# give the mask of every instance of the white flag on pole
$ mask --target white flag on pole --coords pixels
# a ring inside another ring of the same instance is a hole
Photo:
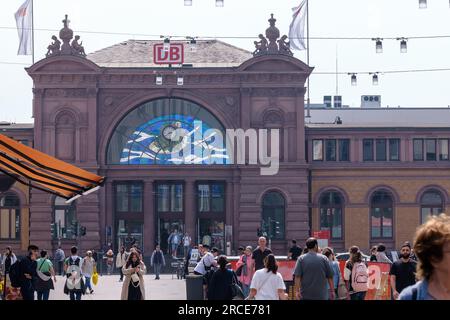
[[[32,55],[32,16],[33,15],[32,8],[32,3],[31,5],[32,0],[26,0],[17,11],[15,14],[17,29],[20,43],[17,55]]]
[[[305,34],[306,12],[307,8],[306,4],[307,0],[303,0],[299,6],[292,8],[293,14],[293,19],[290,25],[289,33],[290,47],[297,50],[306,50],[305,38]]]

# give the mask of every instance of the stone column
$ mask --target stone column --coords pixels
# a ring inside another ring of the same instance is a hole
[[[155,213],[156,213],[154,204],[155,198],[153,182],[152,180],[147,180],[144,182],[143,199],[143,203],[144,225],[143,235],[144,241],[143,245],[144,247],[144,252],[146,256],[150,255],[154,248],[156,242],[155,235],[155,224],[156,218]]]
[[[184,189],[185,187],[184,196],[185,200],[184,202],[185,206],[184,210],[185,214],[185,230],[192,238],[194,243],[197,242],[196,223],[197,219],[196,210],[196,199],[195,180],[189,180],[185,181]]]

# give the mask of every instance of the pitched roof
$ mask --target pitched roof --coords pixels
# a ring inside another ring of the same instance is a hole
[[[418,128],[441,128],[450,127],[448,119],[450,119],[450,108],[339,108],[317,109],[310,108],[310,118],[305,118],[305,123],[307,127],[312,128],[385,128],[397,127]],[[338,116],[343,124],[335,124],[335,121]],[[305,107],[305,115],[308,113]]]
[[[165,65],[158,65],[153,63],[153,44],[163,43],[161,40],[128,40],[89,54],[87,58],[102,67],[160,67]],[[184,41],[171,41],[174,43],[185,43],[184,58],[184,64],[191,64],[195,67],[233,67],[238,66],[253,56],[251,52],[218,40],[197,40],[196,51],[192,52],[186,40]]]

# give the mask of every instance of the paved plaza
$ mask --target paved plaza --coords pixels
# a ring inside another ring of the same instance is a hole
[[[172,279],[172,275],[161,275],[161,280],[154,280],[154,275],[145,275],[144,277],[146,292],[146,300],[185,300],[186,298],[185,280]],[[105,275],[99,276],[99,280],[96,286],[93,286],[94,292],[93,294],[87,294],[82,297],[83,300],[120,300],[122,286],[122,282],[118,282],[119,275]],[[55,285],[55,290],[51,290],[50,295],[50,300],[68,300],[69,296],[63,293],[65,278],[57,275],[57,281]]]

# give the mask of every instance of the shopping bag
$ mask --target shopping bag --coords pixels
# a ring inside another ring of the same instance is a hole
[[[94,285],[97,285],[98,281],[98,273],[95,271],[92,276],[92,281]]]

